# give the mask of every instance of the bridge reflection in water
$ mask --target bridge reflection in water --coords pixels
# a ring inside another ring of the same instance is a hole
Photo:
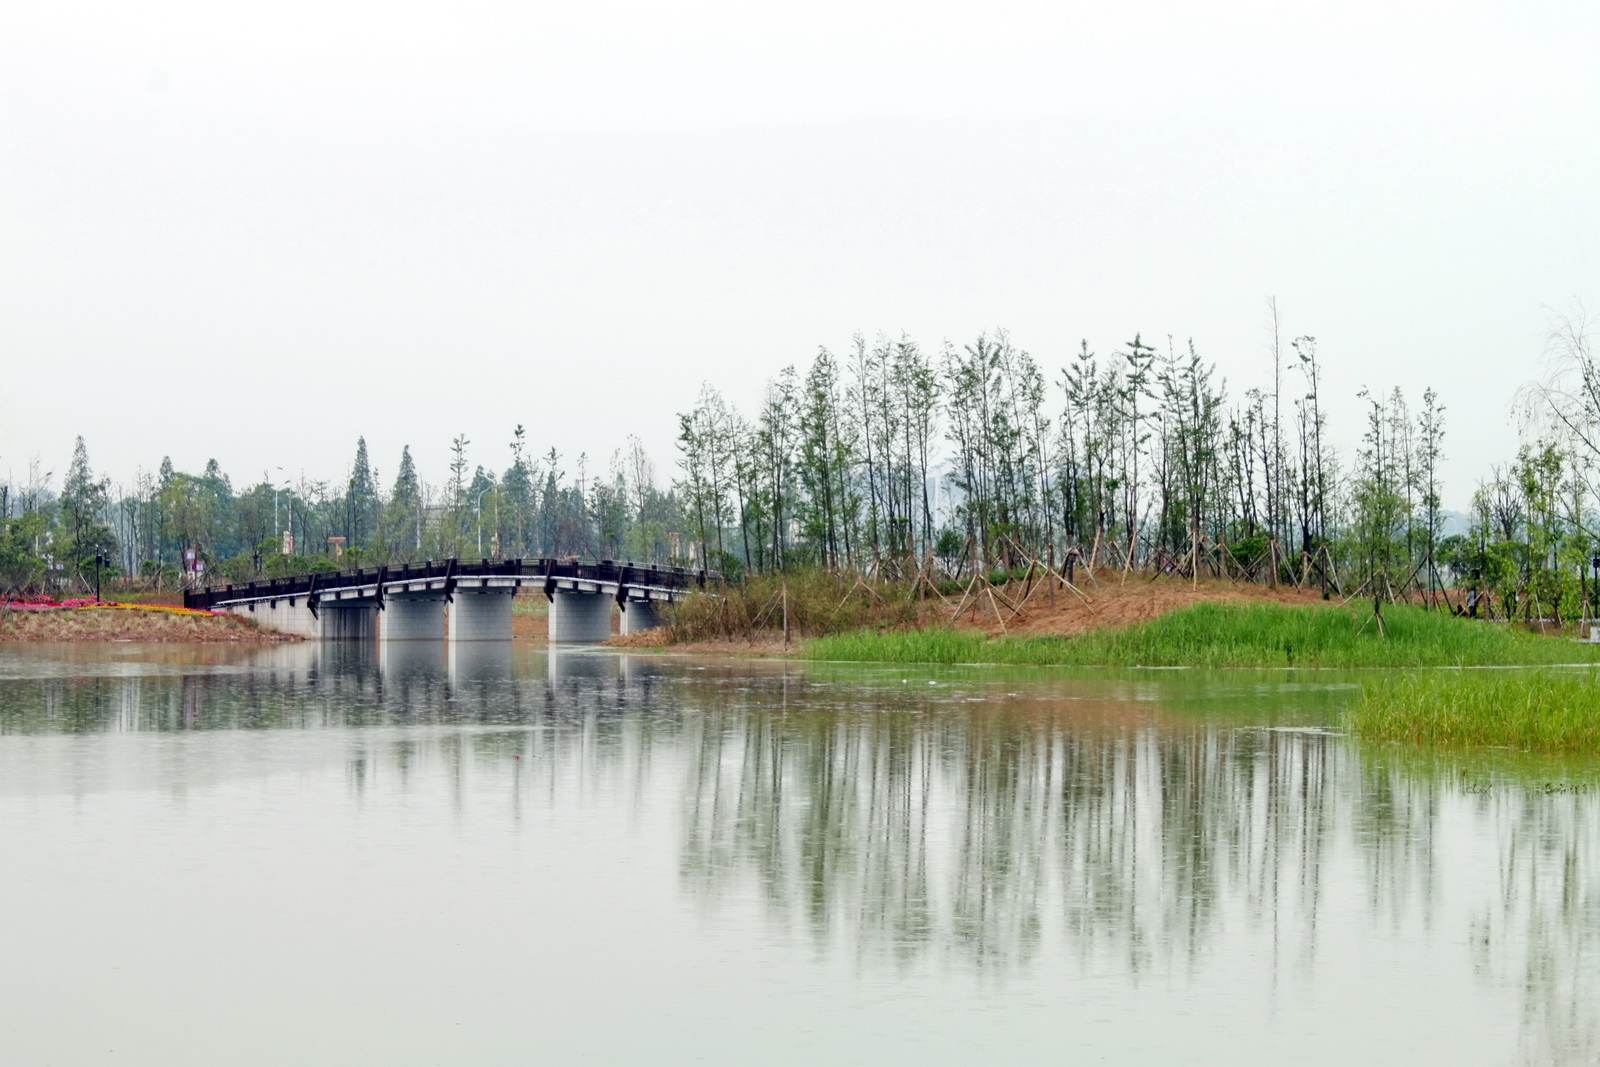
[[[0,731],[23,732],[440,725],[467,729],[352,734],[345,775],[352,791],[433,789],[443,779],[454,804],[469,795],[508,797],[512,813],[585,810],[603,792],[670,803],[681,891],[708,912],[758,913],[793,938],[864,973],[911,974],[966,968],[1002,981],[1042,967],[1135,990],[1207,974],[1195,1010],[1240,997],[1295,998],[1323,971],[1382,978],[1363,954],[1386,937],[1456,945],[1481,988],[1521,998],[1520,1060],[1592,1062],[1600,1044],[1600,814],[1591,771],[1492,759],[1378,757],[1315,725],[1347,697],[1340,688],[1235,678],[1070,675],[1044,686],[1038,672],[916,675],[790,664],[721,664],[527,647],[416,642],[388,647],[318,645],[262,650],[246,673],[43,681],[0,712]]]

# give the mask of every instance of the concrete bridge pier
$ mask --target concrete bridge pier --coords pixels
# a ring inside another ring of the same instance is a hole
[[[621,631],[624,635],[642,632],[660,627],[663,623],[658,606],[655,602],[647,600],[630,600],[622,603]]]
[[[600,643],[611,638],[611,615],[613,598],[605,593],[589,593],[559,590],[552,591],[549,615],[549,641],[554,642],[579,643]]]
[[[449,638],[452,642],[488,640],[493,641],[510,641],[512,637],[512,615],[513,589],[500,590],[468,591],[456,589],[449,613]]]
[[[261,628],[282,633],[294,634],[306,638],[319,638],[322,634],[321,620],[312,613],[305,598],[296,598],[259,602],[249,605],[238,605],[227,608],[231,613],[256,622]]]
[[[445,601],[442,595],[434,597],[405,597],[393,596],[386,598],[382,621],[379,631],[380,639],[384,642],[396,640],[425,640],[442,641],[445,637]]]
[[[375,604],[336,605],[325,602],[319,606],[321,637],[325,640],[374,640],[377,635],[377,609]]]

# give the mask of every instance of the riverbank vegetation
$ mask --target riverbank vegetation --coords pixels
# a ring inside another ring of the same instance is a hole
[[[1600,647],[1528,633],[1511,626],[1465,619],[1411,605],[1392,605],[1384,611],[1382,633],[1371,615],[1334,606],[1298,606],[1270,603],[1213,602],[1197,604],[1132,627],[1099,629],[1074,637],[1040,636],[989,636],[981,631],[946,629],[860,631],[815,639],[805,647],[808,659],[919,663],[995,663],[1045,665],[1174,667],[1402,667],[1600,662]]]
[[[1499,747],[1537,751],[1600,752],[1600,675],[1593,669],[1578,670],[1429,672],[1377,679],[1364,684],[1361,703],[1346,715],[1345,726],[1354,734],[1369,741],[1464,747]]]
[[[1518,452],[1478,484],[1469,515],[1442,510],[1445,404],[1431,389],[1410,400],[1395,389],[1330,396],[1317,338],[1282,329],[1276,304],[1268,304],[1265,349],[1252,386],[1231,389],[1195,342],[1137,334],[1115,346],[1036,356],[1001,330],[931,349],[908,337],[864,336],[779,371],[746,413],[708,384],[678,420],[676,475],[662,478],[639,440],[631,439],[605,463],[533,451],[521,426],[488,453],[460,434],[429,458],[444,474],[431,482],[408,446],[383,473],[362,440],[337,476],[289,478],[277,467],[238,485],[213,460],[192,474],[164,459],[119,485],[95,474],[79,438],[58,493],[48,464],[32,463],[23,481],[0,485],[0,592],[36,591],[58,598],[103,582],[111,594],[452,557],[578,556],[688,565],[737,580],[777,573],[792,586],[903,582],[921,591],[974,593],[993,576],[1056,574],[1092,595],[1108,574],[1121,583],[1161,577],[1314,590],[1331,599],[1422,603],[1446,611],[1565,624],[1595,617],[1600,585],[1594,472],[1600,428],[1600,376],[1583,322],[1556,322],[1551,379],[1518,395],[1527,434]],[[1342,451],[1327,429],[1339,411],[1361,433]]]

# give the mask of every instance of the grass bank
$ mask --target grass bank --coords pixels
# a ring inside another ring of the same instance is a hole
[[[1362,702],[1344,719],[1347,730],[1366,740],[1464,747],[1497,747],[1556,752],[1600,752],[1600,674],[1592,669],[1561,671],[1477,671],[1428,673],[1378,679],[1364,684]]]
[[[1384,633],[1369,625],[1362,629],[1365,613],[1328,606],[1300,606],[1266,603],[1215,602],[1198,604],[1129,628],[1096,630],[1076,637],[989,637],[973,631],[944,629],[859,631],[814,639],[806,647],[807,658],[822,660],[937,663],[991,663],[1089,666],[1302,667],[1414,667],[1480,665],[1528,665],[1600,661],[1600,648],[1529,634],[1512,628],[1403,605],[1386,606]]]

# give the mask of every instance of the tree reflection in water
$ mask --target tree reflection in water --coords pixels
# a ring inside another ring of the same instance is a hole
[[[983,966],[1002,969],[1028,961],[1047,929],[1077,941],[1082,960],[1109,953],[1134,972],[1177,955],[1193,958],[1217,932],[1219,899],[1235,897],[1268,921],[1282,914],[1279,897],[1286,891],[1303,896],[1297,912],[1314,916],[1331,815],[1326,785],[1330,764],[1350,758],[1340,740],[1321,734],[1115,724],[1117,707],[1074,706],[1069,717],[1037,702],[1002,702],[878,709],[845,715],[709,707],[686,727],[690,772],[684,795],[684,873],[696,893],[736,892],[752,881],[772,906],[827,942],[843,927],[860,952],[906,961],[924,952],[956,952]]]
[[[1320,929],[1342,921],[1330,913],[1359,885],[1372,928],[1431,927],[1447,882],[1480,898],[1471,930],[1475,966],[1486,981],[1520,991],[1523,1001],[1522,1052],[1526,1062],[1593,1062],[1600,1049],[1600,826],[1593,767],[1540,763],[1500,766],[1465,757],[1441,774],[1434,760],[1368,757],[1339,734],[1141,717],[1115,702],[1051,702],[1034,694],[969,702],[875,691],[852,707],[814,706],[791,691],[784,707],[753,700],[702,700],[699,714],[685,718],[684,881],[695,897],[731,900],[757,894],[772,913],[826,949],[850,951],[864,964],[962,961],[999,974],[1028,965],[1046,944],[1074,959],[1085,972],[1196,969],[1214,943],[1241,925],[1266,930],[1278,966],[1314,969]],[[1499,841],[1499,869],[1479,886],[1472,870],[1488,833]]]

